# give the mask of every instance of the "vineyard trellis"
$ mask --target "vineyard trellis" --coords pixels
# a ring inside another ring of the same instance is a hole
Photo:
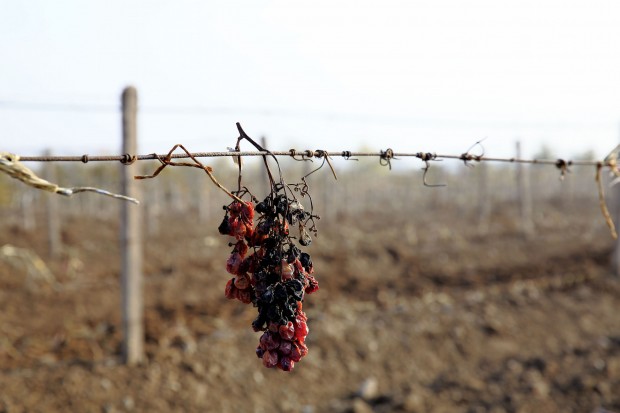
[[[113,161],[130,164],[136,161],[153,160],[158,160],[168,157],[172,159],[190,158],[192,156],[196,158],[276,156],[291,157],[298,160],[307,160],[315,158],[334,157],[341,157],[346,160],[352,160],[356,157],[376,157],[386,162],[400,158],[410,157],[417,158],[425,162],[447,159],[462,161],[468,164],[472,162],[494,162],[548,165],[554,166],[565,174],[571,166],[588,166],[617,168],[617,153],[620,148],[614,149],[608,157],[599,161],[584,160],[544,159],[535,159],[491,157],[482,155],[477,155],[466,152],[459,155],[451,154],[439,154],[431,152],[396,152],[391,148],[374,152],[310,150],[300,150],[290,149],[286,151],[236,151],[232,150],[221,151],[168,154],[152,154],[133,155],[129,154],[117,155],[107,155],[55,156],[46,155],[38,156],[20,156],[20,160],[26,162],[79,162],[83,163]]]
[[[598,187],[600,208],[614,240],[618,237],[612,217],[607,209],[601,175],[603,168],[609,168],[610,174],[620,180],[620,170],[618,166],[618,158],[620,154],[620,144],[603,160],[527,159],[515,157],[506,158],[485,156],[484,153],[478,155],[469,153],[474,146],[481,146],[481,141],[477,142],[467,151],[459,155],[453,154],[439,154],[432,152],[396,152],[390,148],[376,152],[308,150],[269,151],[252,141],[259,150],[253,151],[245,151],[235,150],[207,152],[190,152],[180,144],[176,144],[168,154],[159,154],[154,153],[137,155],[128,152],[121,155],[105,155],[91,156],[87,154],[79,156],[19,156],[4,152],[0,154],[0,170],[11,174],[10,168],[6,167],[10,161],[18,160],[25,162],[81,162],[85,164],[89,162],[119,162],[125,165],[130,165],[137,161],[156,160],[161,163],[160,169],[166,166],[188,166],[204,169],[214,183],[226,192],[231,193],[221,186],[212,173],[212,168],[201,164],[196,158],[233,157],[236,162],[243,157],[289,157],[298,161],[308,161],[321,158],[323,162],[317,169],[318,171],[326,162],[337,180],[337,176],[330,160],[334,157],[341,157],[346,160],[356,160],[360,157],[374,157],[379,159],[380,164],[391,169],[391,161],[403,158],[417,158],[424,163],[422,180],[425,187],[446,186],[442,184],[427,182],[427,174],[433,161],[450,160],[462,161],[466,167],[474,163],[491,162],[553,166],[560,171],[560,179],[564,179],[573,166],[588,166],[595,167],[595,181]],[[61,188],[56,191],[64,195],[70,195],[75,192],[90,191],[126,200],[135,201],[122,195],[112,194],[106,191],[94,188],[77,188],[67,189]],[[239,123],[236,124],[241,136],[249,139]],[[192,159],[194,164],[174,162],[178,159]],[[13,175],[31,186],[36,186],[31,179],[23,179]],[[173,153],[178,148],[182,148],[183,153]],[[135,176],[136,179],[142,179],[146,176]]]
[[[620,146],[616,147],[604,160],[526,159],[519,157],[503,158],[486,156],[479,141],[462,154],[440,154],[432,152],[399,152],[390,148],[374,152],[349,151],[303,150],[271,151],[253,141],[237,122],[239,134],[236,147],[227,151],[201,152],[191,152],[176,144],[168,154],[135,154],[137,135],[136,127],[137,105],[137,94],[134,88],[127,88],[123,93],[123,155],[109,155],[53,156],[48,154],[41,156],[19,156],[0,151],[0,170],[31,186],[66,196],[85,191],[95,192],[125,200],[134,201],[138,190],[132,178],[145,178],[132,175],[129,166],[138,161],[155,160],[161,164],[153,176],[167,166],[182,166],[203,169],[214,183],[230,195],[230,191],[221,186],[215,178],[213,169],[200,163],[196,158],[232,157],[241,166],[240,160],[244,157],[262,157],[266,161],[267,157],[287,157],[300,161],[322,160],[319,166],[306,176],[327,165],[337,180],[337,174],[330,160],[337,157],[352,161],[362,157],[377,158],[381,165],[391,169],[393,161],[405,158],[414,158],[423,162],[423,185],[429,187],[445,186],[440,183],[428,183],[427,175],[433,161],[452,160],[463,162],[466,167],[483,162],[494,162],[551,166],[558,169],[562,180],[573,166],[593,167],[595,171],[595,180],[598,190],[600,208],[613,238],[617,238],[615,226],[606,205],[601,173],[606,167],[612,176],[619,177],[618,161]],[[141,217],[135,208],[122,207],[122,228],[124,232],[121,236],[125,246],[122,253],[123,337],[123,351],[126,362],[133,364],[143,361],[142,296],[141,252],[140,225]],[[123,166],[123,194],[118,195],[95,188],[62,188],[38,177],[20,162],[120,162]],[[241,151],[239,145],[242,138],[249,140],[257,150],[251,151]],[[476,146],[480,148],[480,154],[471,153]],[[181,147],[184,153],[173,153],[177,147]],[[179,162],[184,159],[190,159],[195,163]]]

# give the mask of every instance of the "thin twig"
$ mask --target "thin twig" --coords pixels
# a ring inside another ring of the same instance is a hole
[[[49,192],[55,193],[66,196],[71,196],[76,193],[85,192],[93,192],[102,195],[134,203],[139,205],[139,201],[134,198],[128,197],[124,195],[116,194],[102,189],[91,187],[75,187],[65,188],[41,178],[28,168],[23,165],[20,161],[20,156],[5,152],[0,152],[0,172],[3,172],[16,179],[32,187]]]
[[[176,144],[165,156],[161,156],[154,154],[160,162],[162,164],[151,175],[142,175],[134,176],[135,179],[148,179],[156,177],[166,166],[178,166],[193,167],[204,170],[215,185],[228,195],[230,197],[239,202],[243,203],[243,201],[237,196],[233,194],[226,188],[219,183],[213,174],[211,166],[205,166],[199,161],[181,144]],[[178,147],[186,153],[188,157],[192,159],[195,163],[179,162],[174,162],[170,159],[174,157],[173,153]]]

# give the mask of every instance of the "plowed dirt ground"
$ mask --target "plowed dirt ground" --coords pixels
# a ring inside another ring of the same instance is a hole
[[[518,214],[509,207],[496,209],[488,234],[480,235],[468,218],[443,209],[415,217],[390,213],[341,217],[323,228],[310,248],[321,289],[303,303],[309,317],[308,356],[290,373],[265,369],[253,353],[259,336],[249,328],[256,309],[225,299],[227,240],[216,233],[217,222],[200,227],[191,218],[163,221],[161,235],[148,238],[145,262],[146,340],[147,362],[132,368],[120,364],[120,306],[117,225],[86,217],[63,223],[64,250],[59,258],[46,259],[45,233],[24,230],[7,218],[1,223],[0,242],[29,250],[43,258],[56,281],[44,280],[39,270],[18,261],[0,260],[0,412],[385,412],[591,412],[597,409],[620,411],[620,282],[610,274],[613,242],[595,205],[561,214],[550,207],[536,214],[537,235],[526,240],[512,218]]]

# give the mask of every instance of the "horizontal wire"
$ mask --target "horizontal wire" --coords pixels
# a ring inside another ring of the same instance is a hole
[[[452,159],[467,162],[496,162],[530,164],[553,165],[559,168],[571,166],[616,166],[616,162],[610,161],[583,160],[567,161],[560,159],[552,160],[546,159],[500,158],[473,155],[466,153],[460,155],[440,154],[425,152],[394,152],[389,149],[387,151],[375,152],[332,151],[314,150],[298,151],[294,150],[284,151],[246,151],[236,152],[232,151],[220,152],[196,152],[191,155],[197,158],[222,157],[233,157],[242,156],[246,157],[259,156],[287,156],[295,158],[300,157],[304,160],[312,158],[321,158],[325,156],[334,157],[341,157],[348,159],[355,157],[378,157],[384,159],[398,160],[398,158],[413,157],[426,161],[445,159]],[[152,160],[165,159],[169,154],[153,154],[142,155],[108,155],[56,156],[20,156],[20,161],[37,162],[94,162],[117,161],[127,163],[131,160]],[[170,159],[179,159],[191,157],[184,153],[170,154]]]
[[[266,156],[287,156],[299,161],[309,160],[313,158],[321,158],[326,161],[337,179],[335,172],[329,160],[332,157],[341,157],[346,160],[356,160],[360,157],[378,157],[381,165],[391,168],[391,161],[407,157],[417,158],[425,163],[423,179],[424,186],[435,187],[446,186],[442,184],[431,184],[427,183],[426,177],[431,161],[450,159],[462,161],[467,165],[472,162],[498,162],[528,164],[553,165],[560,170],[562,180],[571,166],[595,166],[600,209],[610,230],[613,239],[617,239],[615,225],[606,205],[601,176],[602,167],[609,167],[616,177],[620,177],[618,169],[618,153],[620,149],[620,145],[613,150],[603,161],[587,160],[567,161],[563,159],[552,160],[546,159],[534,159],[487,157],[470,154],[469,150],[461,155],[439,154],[427,152],[406,153],[395,152],[390,148],[376,152],[354,152],[350,151],[330,152],[323,150],[308,150],[300,152],[293,149],[286,151],[250,151],[202,152],[190,153],[178,144],[169,153],[164,155],[153,154],[143,155],[132,155],[127,153],[122,155],[108,156],[104,155],[94,156],[85,155],[79,156],[26,156],[20,157],[13,155],[16,161],[65,162],[118,161],[128,166],[138,160],[158,160],[162,164],[153,175],[136,176],[135,179],[153,178],[167,165],[196,166],[205,170],[215,184],[233,198],[239,200],[236,195],[230,192],[215,180],[209,167],[203,165],[195,158],[208,157],[237,157]],[[170,162],[174,159],[184,159],[191,158],[196,164]],[[172,153],[179,145],[186,153]],[[250,139],[237,124],[240,131],[245,138]],[[264,149],[257,144],[251,141],[259,149]],[[2,153],[7,156],[12,154]]]

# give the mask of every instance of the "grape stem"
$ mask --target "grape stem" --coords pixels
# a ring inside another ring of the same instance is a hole
[[[155,178],[164,169],[168,166],[178,166],[193,167],[204,170],[215,185],[233,199],[242,203],[244,202],[237,196],[233,194],[218,181],[213,174],[213,170],[210,166],[204,165],[197,159],[181,144],[175,144],[173,147],[165,157],[154,154],[160,162],[162,164],[150,175],[142,175],[134,176],[134,179],[146,179]],[[176,162],[172,161],[172,153],[178,148],[182,149],[195,163],[181,162]]]

